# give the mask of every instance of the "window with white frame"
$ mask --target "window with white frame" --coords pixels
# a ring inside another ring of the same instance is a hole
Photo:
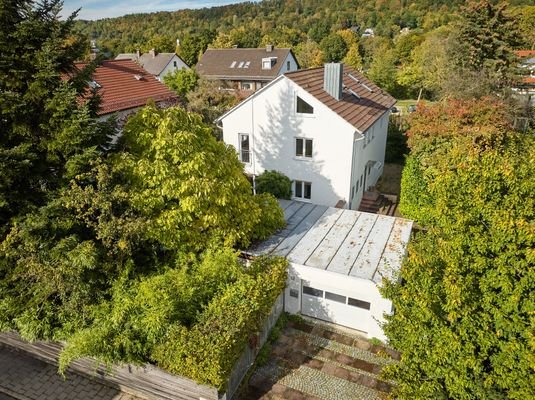
[[[290,71],[291,67],[291,62],[289,61],[287,61],[287,65],[286,67],[287,71]]]
[[[302,157],[311,158],[313,153],[313,143],[312,139],[299,138],[295,138],[295,156],[298,157]]]
[[[300,181],[296,180],[294,183],[294,197],[302,199],[306,199],[310,200],[311,198],[311,183],[309,182]]]
[[[239,144],[240,148],[239,150],[240,160],[244,163],[250,163],[250,148],[249,135],[247,134],[239,134]]]
[[[312,106],[298,96],[296,96],[296,112],[302,114],[313,114],[314,110]]]

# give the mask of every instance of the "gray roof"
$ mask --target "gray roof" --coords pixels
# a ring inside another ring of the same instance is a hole
[[[412,229],[412,221],[401,218],[317,205],[297,201],[279,200],[288,226],[265,241],[261,242],[244,252],[252,256],[267,254],[284,256],[292,263],[325,270],[336,273],[380,283],[383,277],[392,278],[401,266]]]
[[[138,61],[141,66],[148,72],[153,75],[159,75],[169,63],[176,54],[174,53],[158,53],[153,57],[150,53],[145,53],[140,56]]]
[[[150,52],[141,54],[139,58],[138,58],[136,53],[124,53],[118,54],[115,58],[115,60],[120,60],[129,59],[133,60],[137,62],[149,73],[156,76],[160,74],[169,63],[176,54],[174,53],[156,53],[154,57]]]
[[[290,48],[273,48],[270,52],[265,48],[232,48],[230,49],[207,49],[197,64],[196,69],[199,74],[214,79],[228,80],[237,79],[251,79],[269,81],[278,76],[280,71],[283,66],[284,61],[291,52]],[[262,69],[262,58],[273,58],[271,69]]]

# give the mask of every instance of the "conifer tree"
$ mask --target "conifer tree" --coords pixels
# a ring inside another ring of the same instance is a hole
[[[0,132],[0,208],[0,226],[4,226],[13,216],[23,213],[29,207],[42,205],[51,192],[65,182],[67,175],[74,173],[105,139],[106,130],[92,120],[96,109],[96,102],[90,100],[83,104],[78,100],[83,92],[89,100],[92,95],[85,92],[90,68],[81,73],[75,69],[74,62],[82,57],[86,48],[86,40],[73,34],[73,25],[76,12],[64,20],[60,20],[62,2],[58,0],[38,2],[27,0],[0,0]]]

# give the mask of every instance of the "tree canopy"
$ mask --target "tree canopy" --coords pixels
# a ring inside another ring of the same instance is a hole
[[[515,132],[504,116],[505,104],[485,99],[480,101],[452,101],[418,110],[412,122],[410,139],[411,153],[403,173],[401,210],[404,215],[414,219],[426,229],[410,245],[408,258],[401,270],[402,282],[387,284],[383,293],[392,299],[396,312],[389,317],[385,330],[391,344],[403,353],[401,362],[388,368],[387,375],[397,381],[396,394],[401,398],[435,399],[440,398],[467,398],[525,399],[535,396],[535,385],[531,378],[533,365],[535,320],[533,315],[535,280],[534,258],[535,234],[533,227],[535,216],[535,141],[533,135]]]

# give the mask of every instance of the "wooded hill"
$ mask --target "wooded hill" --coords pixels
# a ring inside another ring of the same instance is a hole
[[[373,28],[375,35],[392,38],[403,28],[420,29],[427,31],[446,24],[455,18],[455,11],[465,2],[458,0],[385,0],[381,1],[369,0],[352,1],[347,0],[266,0],[259,2],[247,2],[231,5],[193,10],[183,10],[172,12],[161,12],[146,14],[132,14],[117,18],[108,18],[96,21],[78,21],[77,29],[82,33],[97,41],[99,47],[114,54],[139,48],[146,50],[153,47],[158,48],[162,51],[173,51],[177,40],[193,36],[206,44],[212,41],[218,32],[227,32],[238,28],[242,31],[241,38],[238,42],[238,47],[257,47],[267,40],[280,44],[295,46],[309,38],[318,43],[331,32],[349,28],[362,32],[368,28]],[[533,4],[532,0],[513,0],[508,3],[514,8]]]

